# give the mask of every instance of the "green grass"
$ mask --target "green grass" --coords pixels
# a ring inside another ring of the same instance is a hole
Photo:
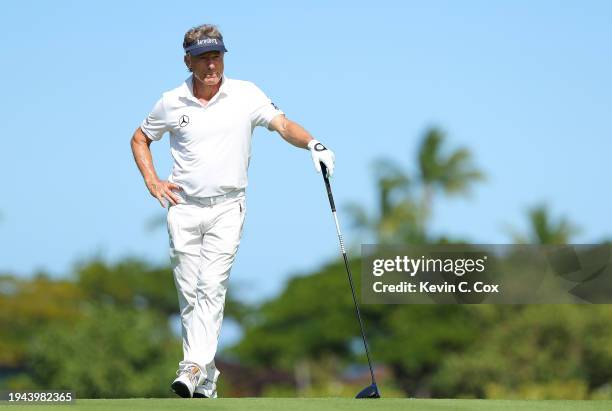
[[[344,411],[362,410],[373,411],[383,410],[454,411],[496,411],[533,410],[537,411],[592,410],[612,410],[612,401],[563,401],[476,400],[394,399],[360,400],[341,398],[307,398],[299,399],[277,398],[228,398],[211,400],[207,399],[177,399],[106,399],[76,400],[75,404],[62,406],[54,405],[7,405],[1,404],[0,408],[19,410],[31,410],[35,411],[54,410],[64,407],[68,410],[109,411],[187,410],[276,411]]]

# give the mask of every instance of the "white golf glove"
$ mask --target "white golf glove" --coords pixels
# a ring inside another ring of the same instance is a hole
[[[335,156],[333,152],[325,147],[318,140],[312,139],[308,144],[308,148],[310,151],[314,165],[316,170],[319,174],[322,172],[320,162],[322,162],[326,166],[328,171],[326,176],[330,177],[333,175],[334,167]]]

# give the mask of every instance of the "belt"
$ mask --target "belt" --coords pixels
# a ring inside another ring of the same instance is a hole
[[[183,193],[178,193],[174,192],[176,195],[185,200],[185,202],[195,203],[206,206],[211,206],[222,203],[228,200],[245,196],[245,189],[240,189],[222,195],[209,197],[202,197],[190,196]]]

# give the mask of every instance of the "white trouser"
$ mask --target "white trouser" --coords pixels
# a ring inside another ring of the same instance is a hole
[[[182,333],[184,358],[179,363],[179,370],[190,364],[197,364],[203,372],[205,378],[216,383],[219,373],[214,364],[214,360],[223,317],[224,304],[230,271],[239,245],[246,211],[244,191],[231,193],[231,198],[194,199],[182,195],[180,204],[169,207],[167,217],[171,263],[178,295],[182,326]]]

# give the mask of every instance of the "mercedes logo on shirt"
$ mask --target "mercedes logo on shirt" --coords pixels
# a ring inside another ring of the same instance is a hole
[[[189,124],[189,117],[186,115],[182,115],[179,119],[179,125],[181,128],[184,127]]]

